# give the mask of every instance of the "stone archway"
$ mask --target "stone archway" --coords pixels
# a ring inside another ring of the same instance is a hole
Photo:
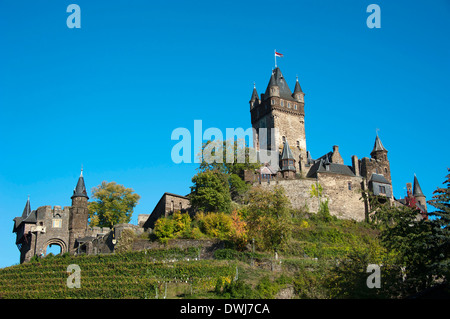
[[[62,254],[68,251],[67,246],[67,244],[61,239],[57,238],[53,238],[49,240],[48,240],[44,246],[45,248],[45,255],[47,255],[47,251],[48,247],[52,245],[56,245],[60,247],[61,249],[60,254]]]

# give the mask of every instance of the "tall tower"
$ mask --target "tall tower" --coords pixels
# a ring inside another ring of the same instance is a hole
[[[275,148],[280,154],[286,141],[293,147],[291,148],[295,161],[295,167],[298,172],[306,176],[305,164],[307,163],[305,127],[304,120],[305,115],[304,108],[304,94],[297,79],[295,84],[294,93],[292,93],[280,69],[278,67],[273,70],[265,92],[259,99],[255,86],[250,101],[251,123],[255,133],[253,139],[254,143],[254,147],[258,150],[266,147],[271,150]],[[267,141],[260,140],[260,128],[267,128]],[[272,141],[271,131],[274,127],[278,130],[274,137],[276,141]]]
[[[372,152],[370,153],[371,157],[371,158],[375,160],[374,164],[375,172],[372,172],[378,174],[383,175],[390,184],[392,183],[391,181],[390,164],[387,155],[388,152],[383,145],[378,135],[379,134],[377,134]]]
[[[72,254],[76,246],[76,242],[77,238],[80,238],[85,236],[88,225],[88,202],[89,197],[87,195],[85,184],[83,176],[83,169],[82,169],[75,189],[71,198],[72,200],[72,205],[69,211],[69,250]]]

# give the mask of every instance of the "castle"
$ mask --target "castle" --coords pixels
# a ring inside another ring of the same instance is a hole
[[[407,183],[407,198],[396,200],[393,195],[390,166],[386,149],[377,134],[370,156],[359,159],[355,154],[351,158],[351,165],[345,165],[336,144],[331,151],[313,160],[306,146],[305,119],[305,95],[297,79],[292,93],[279,67],[272,71],[265,93],[259,96],[254,85],[250,101],[251,124],[254,130],[253,144],[257,152],[266,149],[278,152],[279,156],[277,163],[262,163],[261,168],[254,171],[245,171],[243,178],[246,182],[266,188],[271,188],[278,185],[284,188],[293,208],[313,212],[317,212],[321,203],[328,200],[330,214],[341,218],[361,221],[367,219],[370,210],[369,203],[362,199],[362,192],[369,191],[381,201],[388,201],[395,205],[407,205],[415,207],[426,217],[426,199],[415,176],[413,185]],[[34,256],[45,255],[48,245],[59,245],[61,252],[94,254],[114,252],[116,240],[124,229],[131,228],[138,233],[152,229],[156,220],[162,217],[167,217],[175,211],[192,211],[189,199],[185,196],[168,193],[164,193],[151,214],[141,214],[138,218],[138,225],[125,224],[115,225],[113,229],[88,226],[88,197],[82,170],[71,198],[73,205],[62,208],[58,206],[44,206],[32,211],[29,197],[21,216],[14,218],[13,231],[16,235],[16,244],[20,252],[20,263],[27,262]],[[276,135],[268,134],[266,140],[260,138],[261,129],[276,129]],[[319,185],[323,188],[321,196],[311,197],[311,189]]]

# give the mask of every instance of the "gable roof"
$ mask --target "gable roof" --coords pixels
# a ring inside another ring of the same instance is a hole
[[[316,160],[314,164],[310,169],[308,172],[307,177],[316,177],[318,172],[319,173],[330,173],[349,176],[356,176],[353,172],[349,166],[342,164],[335,163],[331,163],[328,161],[328,157],[324,156],[318,160]]]

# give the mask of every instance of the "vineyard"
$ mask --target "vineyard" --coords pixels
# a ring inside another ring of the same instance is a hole
[[[197,249],[173,249],[161,251],[145,251],[120,254],[72,257],[67,255],[47,257],[37,261],[0,269],[0,298],[141,298],[173,298],[179,295],[190,294],[213,289],[218,277],[231,278],[235,275],[236,264],[230,261],[216,260],[197,260]],[[80,268],[81,281],[80,288],[68,288],[67,281],[69,274],[66,269],[70,264],[77,264]]]
[[[334,267],[337,259],[345,260],[348,253],[379,251],[379,245],[376,232],[365,224],[342,220],[323,221],[316,218],[294,220],[292,235],[289,244],[276,254],[272,251],[246,249],[241,251],[230,248],[218,249],[204,259],[200,247],[155,249],[107,254],[72,256],[65,254],[55,256],[49,255],[44,258],[33,258],[30,262],[0,269],[0,299],[37,299],[41,298],[72,299],[129,299],[228,298],[240,299],[245,298],[329,298],[333,296],[329,281],[336,278]],[[68,265],[78,265],[80,270],[80,287],[69,288],[67,284],[72,273]],[[366,276],[364,268],[361,276]]]

